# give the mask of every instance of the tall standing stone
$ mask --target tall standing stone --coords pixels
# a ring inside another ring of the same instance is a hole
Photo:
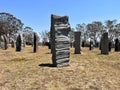
[[[120,51],[120,42],[118,38],[116,39],[115,40],[115,49],[116,53],[118,51]]]
[[[34,33],[34,40],[33,51],[34,53],[37,52],[38,46],[38,42],[36,33]]]
[[[6,35],[2,35],[1,38],[1,48],[4,50],[6,50],[8,47],[7,43],[8,44],[7,36]]]
[[[13,49],[14,47],[14,41],[12,39],[11,46]]]
[[[7,46],[8,42],[8,39],[6,35],[4,35],[4,39],[5,45],[5,51],[8,47],[8,44]]]
[[[108,48],[109,44],[108,46],[109,41],[108,38],[108,33],[104,33],[102,36],[101,43],[101,54],[108,55],[109,53],[109,46]]]
[[[51,42],[50,40],[51,44],[52,60],[54,66],[58,67],[67,66],[69,65],[70,55],[70,49],[69,51],[70,45],[70,38],[69,40],[68,36],[70,29],[70,25],[68,21],[68,17],[66,16],[61,16],[51,15],[51,32],[50,30],[51,36],[50,34]]]
[[[16,41],[16,51],[21,51],[23,48],[23,40],[22,35],[19,34]]]
[[[111,52],[112,44],[111,40],[109,40],[109,52]]]
[[[48,49],[51,49],[51,45],[49,41],[48,43],[47,46],[48,44]]]
[[[99,46],[99,50],[101,50],[101,46],[102,36],[100,42]]]
[[[51,21],[50,34],[50,40],[51,50],[51,54],[53,51],[53,47],[52,42],[53,44],[53,38],[52,40],[53,36],[53,29],[54,25],[53,20],[53,16],[51,14]]]
[[[82,47],[85,47],[85,41],[83,39],[82,43]]]
[[[77,54],[81,54],[80,41],[81,41],[80,36],[81,38],[81,32],[75,32],[75,49],[74,53]]]

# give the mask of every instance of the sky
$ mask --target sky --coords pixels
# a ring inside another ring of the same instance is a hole
[[[90,23],[94,21],[100,21],[104,22],[106,20],[112,20],[117,19],[119,23],[120,19],[120,0],[0,0],[0,12],[5,12],[9,13],[13,15],[17,18],[21,20],[24,24],[24,28],[26,26],[30,26],[36,32],[40,32],[46,30],[47,30],[49,31],[50,27],[50,20],[51,14],[59,15],[62,16],[67,15],[69,18],[69,22],[72,28],[75,28],[76,24],[87,23],[85,24]]]

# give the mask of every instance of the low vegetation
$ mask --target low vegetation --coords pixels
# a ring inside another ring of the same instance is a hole
[[[38,53],[33,53],[33,50],[31,46],[26,46],[24,50],[21,52],[16,52],[14,48],[10,48],[10,46],[8,50],[0,50],[0,90],[120,90],[120,52],[114,52],[113,48],[112,51],[108,54],[110,55],[101,55],[99,50],[96,47],[92,52],[91,50],[90,52],[88,48],[82,48],[82,55],[78,54],[74,55],[74,50],[73,48],[69,49],[71,50],[70,61],[70,66],[58,68],[54,67],[51,66],[52,63],[50,50],[45,46],[44,47],[40,46],[39,47]]]

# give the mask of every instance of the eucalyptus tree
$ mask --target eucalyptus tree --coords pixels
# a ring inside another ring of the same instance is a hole
[[[109,36],[111,39],[115,38],[116,34],[116,30],[118,25],[116,25],[117,21],[116,19],[114,20],[107,20],[106,19],[105,24],[107,31],[108,33],[109,31]]]
[[[74,42],[74,33],[75,29],[73,28],[71,28],[71,29],[68,36],[69,36],[70,40],[70,42]]]
[[[31,45],[33,44],[33,36],[34,32],[32,28],[28,26],[26,26],[23,30],[24,39],[26,43],[26,44]]]
[[[44,31],[39,32],[40,37],[44,43],[47,42],[51,41],[50,40],[50,32],[48,30],[44,30]]]
[[[103,29],[103,25],[102,22],[98,21],[95,21],[89,24],[87,24],[87,29],[88,31],[86,32],[89,32],[89,37],[94,38],[94,39],[100,36],[101,33]]]
[[[80,33],[84,33],[86,30],[86,24],[84,23],[80,24],[77,24],[76,26],[76,30],[82,32]]]
[[[68,36],[70,40],[70,46],[72,47],[74,43],[75,39],[74,41],[74,35],[75,29],[73,28],[72,27],[68,35]]]
[[[119,23],[115,25],[114,32],[115,36],[114,34],[115,37],[120,37],[120,23]]]
[[[11,14],[10,13],[6,13],[2,12],[1,14],[0,12],[0,35],[6,34],[5,35],[10,37],[7,38],[12,39],[14,39],[15,35],[18,31],[22,29],[23,25],[23,24],[20,19],[18,19]]]
[[[86,32],[87,28],[86,30],[86,24],[84,23],[80,24],[77,24],[76,26],[76,30],[81,32],[81,40],[86,40]]]
[[[108,28],[109,33],[112,32],[114,32],[114,28],[117,22],[116,18],[115,20],[106,20],[105,23],[107,30]]]

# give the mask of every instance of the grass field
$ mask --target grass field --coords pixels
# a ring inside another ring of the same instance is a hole
[[[120,90],[120,52],[114,52],[113,48],[112,51],[108,54],[110,55],[101,55],[99,50],[96,47],[92,52],[91,50],[90,52],[88,48],[82,48],[82,55],[79,54],[75,55],[74,53],[74,49],[72,48],[70,49],[71,53],[70,58],[70,66],[58,68],[54,67],[50,67],[49,65],[52,64],[51,56],[50,50],[46,47],[39,46],[39,48],[38,53],[34,53],[31,51],[33,51],[31,46],[27,46],[22,52],[15,52],[15,48],[10,48],[9,46],[9,49],[5,51],[0,49],[0,90]]]

